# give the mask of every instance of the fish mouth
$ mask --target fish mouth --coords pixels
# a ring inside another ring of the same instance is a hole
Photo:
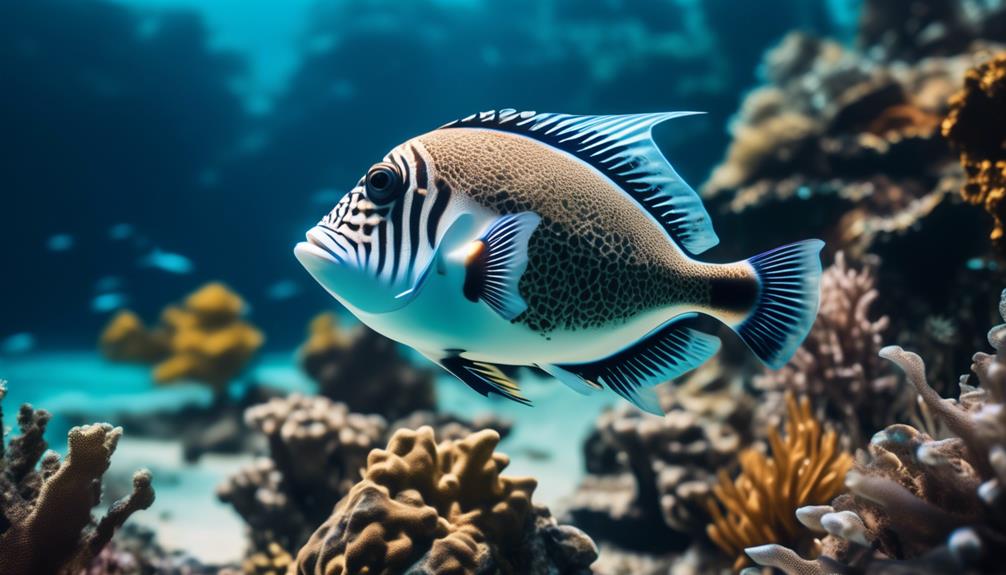
[[[337,253],[337,246],[333,245],[335,243],[323,232],[316,227],[309,230],[306,234],[306,241],[298,243],[294,251],[296,256],[301,263],[310,269],[308,262],[319,259],[336,264],[346,264],[344,256]]]

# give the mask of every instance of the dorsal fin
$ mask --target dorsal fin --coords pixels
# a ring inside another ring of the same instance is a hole
[[[719,242],[700,197],[673,169],[654,142],[651,133],[653,126],[667,120],[700,112],[678,112],[601,116],[589,116],[528,112],[506,109],[475,114],[445,125],[440,128],[475,128],[492,129],[524,135],[571,154],[605,174],[659,222],[676,242],[691,254],[698,254],[714,246]]]

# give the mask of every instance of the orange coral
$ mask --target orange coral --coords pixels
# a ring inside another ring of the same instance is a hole
[[[106,328],[101,337],[101,347],[106,357],[116,361],[136,361],[156,364],[152,373],[157,382],[168,382],[182,379],[191,379],[207,383],[219,394],[233,378],[237,376],[262,345],[264,338],[261,332],[241,318],[245,305],[239,296],[220,283],[209,283],[190,295],[181,306],[169,306],[161,314],[161,325],[148,331],[136,316],[128,311],[120,312]]]
[[[795,510],[805,505],[827,503],[842,491],[845,474],[853,466],[853,458],[839,448],[837,434],[832,430],[824,430],[813,414],[807,397],[799,401],[789,392],[786,397],[787,419],[783,438],[774,427],[768,433],[771,457],[752,447],[740,454],[741,474],[732,482],[725,470],[719,471],[719,484],[714,488],[715,500],[711,499],[707,505],[714,521],[706,528],[710,539],[726,553],[736,557],[734,568],[739,570],[749,562],[744,550],[749,547],[770,543],[783,543],[795,547],[805,546],[811,539],[810,533],[796,521]]]
[[[942,133],[959,152],[961,164],[965,171],[966,181],[961,191],[962,197],[971,204],[981,206],[994,218],[994,228],[989,237],[1001,246],[1006,228],[1006,127],[1006,54],[1000,54],[988,61],[968,71],[965,76],[964,87],[949,99],[950,111],[942,126]]]

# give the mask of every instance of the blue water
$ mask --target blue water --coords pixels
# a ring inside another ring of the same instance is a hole
[[[155,386],[146,367],[106,364],[97,353],[96,338],[113,312],[125,305],[153,323],[161,309],[210,280],[223,281],[247,299],[249,317],[266,335],[266,351],[248,375],[282,389],[312,391],[312,385],[298,370],[292,356],[311,317],[336,305],[293,259],[291,248],[373,162],[402,140],[481,109],[508,108],[591,114],[692,109],[709,113],[656,131],[656,139],[679,172],[697,187],[725,152],[728,120],[757,79],[757,65],[764,51],[792,28],[848,40],[859,4],[852,0],[663,0],[70,0],[15,0],[0,3],[0,125],[7,143],[0,157],[0,379],[10,380],[7,414],[26,401],[56,413],[48,440],[61,450],[65,411],[86,411],[99,417],[210,402],[210,392],[198,385]],[[537,408],[488,401],[445,375],[437,383],[441,408],[465,414],[491,410],[513,419],[516,427],[502,449],[513,456],[512,472],[539,477],[536,500],[550,504],[571,491],[582,473],[581,440],[609,398],[577,396],[557,383],[528,377],[523,383]],[[218,560],[235,559],[243,542],[241,522],[213,499],[213,486],[248,458],[209,458],[198,467],[182,469],[176,444],[130,438],[128,429],[112,471],[127,472],[143,464],[159,471],[159,507],[172,515],[147,514],[169,543]],[[546,460],[527,455],[545,449]]]

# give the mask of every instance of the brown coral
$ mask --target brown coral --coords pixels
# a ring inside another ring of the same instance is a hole
[[[587,537],[575,529],[556,525],[545,509],[532,507],[531,497],[537,482],[530,478],[513,478],[500,475],[510,459],[494,450],[500,438],[494,431],[484,430],[461,440],[436,444],[432,428],[423,427],[418,430],[398,430],[386,447],[370,453],[363,480],[357,483],[296,557],[296,574],[399,573],[403,572],[449,574],[494,572],[511,573],[589,573],[588,565],[596,558],[596,549]]]
[[[630,406],[619,406],[601,413],[584,445],[587,474],[566,506],[570,520],[600,541],[616,545],[628,550],[648,553],[679,552],[689,545],[694,536],[702,534],[708,521],[705,502],[715,482],[716,470],[730,463],[745,441],[738,429],[745,417],[738,412],[750,413],[739,379],[725,375],[716,361],[698,369],[673,388],[661,389],[661,404],[667,415],[661,418],[651,417]]]
[[[105,516],[96,522],[90,510],[99,503],[101,478],[108,468],[122,430],[105,423],[72,428],[68,436],[68,454],[63,462],[52,451],[43,457],[46,446],[43,436],[50,414],[27,405],[21,407],[18,420],[22,435],[12,438],[7,449],[0,448],[0,571],[6,575],[30,575],[38,573],[75,574],[88,566],[109,542],[117,529],[136,511],[150,507],[154,499],[150,472],[142,470],[133,475],[133,493],[112,504]],[[0,381],[0,401],[7,392],[4,383]]]
[[[838,436],[833,430],[825,430],[812,414],[809,400],[803,398],[798,402],[792,394],[786,394],[787,416],[783,438],[775,428],[769,430],[770,457],[753,447],[740,454],[741,474],[732,482],[725,471],[721,471],[718,484],[714,489],[716,501],[710,500],[708,506],[713,519],[707,530],[710,539],[735,560],[734,567],[738,570],[747,563],[746,548],[766,543],[785,542],[800,548],[810,543],[809,533],[798,524],[794,514],[797,508],[810,504],[828,502],[842,490],[845,475],[852,465],[852,457],[839,447]]]
[[[962,176],[950,150],[936,129],[946,110],[946,100],[962,76],[971,56],[961,55],[927,59],[912,65],[874,61],[870,55],[794,32],[766,55],[764,66],[767,83],[748,94],[731,129],[734,138],[722,163],[714,169],[702,192],[729,217],[738,217],[740,235],[764,237],[768,245],[813,233],[856,258],[872,250],[879,240],[906,234],[943,204],[947,195],[959,187]],[[771,215],[755,210],[772,209]]]
[[[334,313],[321,313],[310,322],[308,338],[299,350],[299,361],[305,372],[318,383],[321,395],[347,404],[351,410],[362,413],[378,413],[389,419],[399,418],[420,410],[431,410],[435,408],[434,371],[417,368],[400,354],[397,344],[363,325],[351,329],[341,328]]]
[[[891,423],[899,410],[898,400],[899,396],[898,380],[878,356],[889,321],[887,316],[876,317],[870,311],[878,296],[874,271],[869,266],[858,270],[847,265],[844,254],[839,251],[834,263],[825,270],[821,279],[821,303],[817,318],[807,338],[787,365],[778,371],[766,371],[754,379],[754,386],[765,391],[767,396],[760,406],[760,415],[770,426],[784,411],[784,392],[815,398],[830,420],[838,422],[840,428],[854,446],[861,446],[874,430]]]
[[[243,469],[218,488],[218,497],[231,505],[249,525],[253,552],[268,553],[271,546],[277,544],[283,549],[293,551],[303,545],[313,531],[329,514],[332,508],[360,478],[360,471],[366,463],[368,453],[382,441],[386,423],[381,417],[351,413],[346,406],[321,397],[307,397],[295,394],[285,398],[276,398],[247,410],[244,417],[248,426],[261,432],[268,441],[269,457],[260,459]]]
[[[219,397],[226,391],[226,387],[244,368],[261,347],[264,338],[260,331],[241,318],[245,304],[239,296],[220,283],[209,283],[190,295],[181,306],[169,306],[162,313],[160,326],[147,331],[133,312],[123,311],[114,317],[104,331],[101,338],[101,347],[107,358],[116,361],[136,361],[154,364],[153,377],[157,382],[168,382],[185,379],[200,381],[210,386]]]
[[[969,203],[982,206],[994,218],[994,227],[990,238],[1001,245],[1006,221],[1006,135],[1006,54],[1000,54],[980,65],[967,71],[962,89],[950,98],[950,111],[942,125],[942,134],[948,138],[960,155],[960,161],[966,175],[966,181],[961,190],[962,197]]]

